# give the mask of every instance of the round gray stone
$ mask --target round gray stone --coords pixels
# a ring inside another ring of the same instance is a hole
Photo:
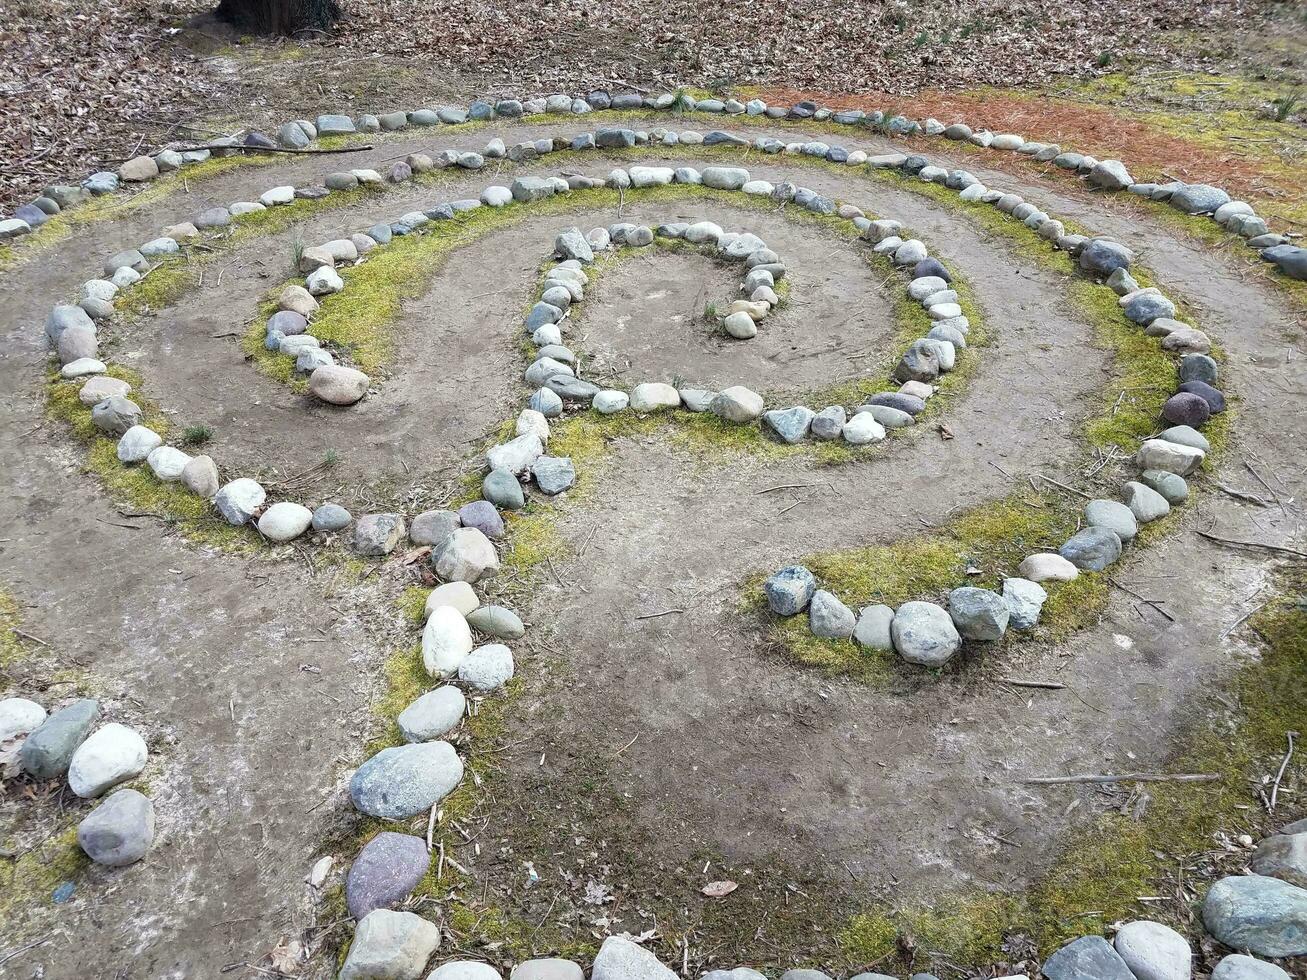
[[[425,812],[455,789],[463,777],[463,765],[452,746],[442,740],[383,749],[360,767],[350,780],[350,794],[355,807],[365,814],[384,819],[403,820]]]

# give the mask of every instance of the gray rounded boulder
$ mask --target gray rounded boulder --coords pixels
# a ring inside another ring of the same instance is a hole
[[[937,604],[920,601],[911,601],[899,607],[891,623],[891,634],[895,649],[906,661],[923,666],[938,667],[947,662],[960,649],[961,639],[949,613]]]

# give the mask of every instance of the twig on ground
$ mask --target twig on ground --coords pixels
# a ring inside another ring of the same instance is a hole
[[[1289,547],[1266,543],[1251,541],[1244,541],[1225,538],[1200,530],[1195,530],[1198,535],[1214,542],[1231,546],[1269,550],[1278,553],[1286,554],[1300,559],[1307,560],[1307,553]]]
[[[779,485],[766,488],[755,492],[755,496],[781,490],[811,488],[816,484],[788,484],[786,485]]]
[[[1065,684],[1053,681],[1030,680],[1017,678],[1003,677],[1002,682],[1014,686],[1021,687],[1056,690],[1066,688]]]
[[[1087,499],[1093,499],[1090,494],[1084,492],[1069,486],[1041,473],[1036,473],[1035,476],[1062,489]]]
[[[1044,785],[1082,783],[1147,782],[1206,782],[1219,780],[1220,775],[1211,773],[1197,774],[1126,773],[1117,775],[1107,774],[1084,774],[1061,776],[1030,777],[1022,780],[1023,783]]]
[[[1294,739],[1298,732],[1294,731],[1287,731],[1286,736],[1288,744],[1288,749],[1282,761],[1274,781],[1269,801],[1269,810],[1273,813],[1277,802],[1278,792],[1285,772],[1294,752]]]
[[[182,153],[200,150],[219,150],[260,153],[277,153],[311,155],[327,155],[353,153],[367,151],[374,149],[374,144],[368,144],[330,149],[318,149],[308,148],[300,149],[276,147],[250,146],[242,144],[206,144],[206,145],[183,147],[177,151]]]
[[[1236,499],[1244,501],[1262,507],[1270,506],[1267,502],[1254,494],[1231,487],[1222,482],[1217,482],[1218,489]]]
[[[1175,622],[1175,618],[1163,609],[1160,601],[1148,599],[1139,593],[1121,584],[1109,576],[1106,580],[1115,587],[1149,605],[1171,622]]]
[[[636,616],[635,620],[643,620],[657,618],[668,615],[684,613],[687,610],[680,608],[674,608],[655,613]]]

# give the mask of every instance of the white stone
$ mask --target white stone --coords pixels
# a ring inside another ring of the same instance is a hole
[[[180,480],[183,472],[191,459],[189,455],[182,451],[170,446],[161,445],[150,451],[146,459],[147,465],[158,479],[165,482],[172,482]]]
[[[678,980],[678,975],[659,962],[655,954],[623,936],[608,936],[594,960],[591,976],[592,980]]]
[[[34,730],[44,722],[47,716],[46,710],[40,705],[28,699],[15,697],[0,700],[0,744],[18,735],[24,735]]]
[[[450,606],[457,610],[461,615],[466,616],[480,606],[480,601],[471,585],[461,580],[438,585],[428,596],[425,605],[425,614],[428,618],[437,609],[443,606]]]
[[[638,384],[630,394],[630,408],[637,412],[651,412],[663,409],[679,407],[681,400],[679,394],[671,384],[654,382]]]
[[[1126,924],[1119,929],[1113,943],[1117,952],[1138,980],[1190,980],[1192,950],[1187,941],[1176,931],[1160,923],[1146,920],[1138,920]]]
[[[344,283],[341,277],[334,269],[324,266],[310,273],[306,279],[306,287],[311,295],[319,296],[338,292],[344,288]]]
[[[422,695],[400,713],[397,719],[397,724],[406,741],[413,743],[437,739],[451,731],[459,725],[466,711],[466,699],[462,691],[451,685],[446,685]]]
[[[490,469],[505,469],[515,474],[522,474],[544,453],[543,441],[536,433],[530,432],[518,436],[506,443],[493,447],[487,451],[487,461]]]
[[[455,674],[464,658],[472,651],[474,645],[471,630],[463,614],[452,606],[439,606],[433,610],[424,628],[422,640],[422,654],[424,667],[431,676],[445,678]]]
[[[886,437],[886,431],[870,412],[858,412],[842,426],[841,434],[844,440],[852,445],[863,445],[881,441]]]
[[[501,975],[498,971],[486,963],[475,961],[450,961],[437,968],[428,975],[426,980],[501,980]]]
[[[294,200],[295,187],[287,185],[272,188],[260,194],[260,202],[266,207],[291,204]]]
[[[376,909],[362,919],[355,930],[348,955],[337,980],[419,980],[429,959],[440,943],[440,930],[435,924],[410,912]]]
[[[512,678],[514,671],[514,662],[511,650],[503,644],[489,644],[474,649],[458,666],[458,676],[460,681],[480,693],[485,693],[503,686]]]
[[[116,723],[110,723],[100,728],[82,743],[73,754],[68,771],[68,782],[73,791],[82,798],[98,797],[107,790],[138,775],[144,768],[149,754],[144,740],[135,730]]]
[[[312,523],[312,510],[295,502],[283,501],[272,505],[263,512],[258,521],[257,526],[262,535],[272,541],[280,543],[292,540],[305,532]]]
[[[1056,553],[1037,553],[1027,557],[1020,563],[1018,570],[1021,576],[1033,582],[1054,581],[1072,581],[1080,574],[1078,568],[1067,559]]]
[[[224,518],[233,525],[240,526],[246,524],[263,504],[266,499],[266,493],[260,484],[250,478],[238,478],[220,488],[214,498],[215,505]]]
[[[102,374],[107,370],[107,366],[101,361],[94,358],[84,357],[73,361],[63,366],[60,372],[62,378],[71,379],[93,375]]]
[[[1188,476],[1200,466],[1205,457],[1202,450],[1159,439],[1149,439],[1142,444],[1136,455],[1136,464],[1141,470],[1158,469],[1184,476]]]
[[[463,581],[471,583],[495,574],[499,568],[499,561],[493,545],[483,532],[476,528],[463,527],[454,531],[432,554],[432,565],[438,576],[446,581]]]
[[[120,439],[117,446],[117,458],[124,463],[137,463],[145,460],[154,450],[162,445],[162,438],[152,430],[142,425],[134,425],[128,429]]]
[[[548,421],[542,413],[533,409],[524,409],[520,414],[516,422],[515,431],[518,437],[529,435],[533,435],[541,442],[543,451],[543,444],[547,443],[549,436],[549,426]]]
[[[592,403],[592,407],[601,414],[613,414],[625,410],[629,405],[629,396],[624,392],[617,390],[604,390],[595,394]]]

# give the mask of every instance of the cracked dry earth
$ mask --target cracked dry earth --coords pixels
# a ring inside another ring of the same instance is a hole
[[[1065,182],[1008,176],[981,157],[932,144],[927,155],[1130,246],[1227,352],[1224,387],[1237,403],[1234,447],[1172,530],[1112,570],[1115,588],[1100,620],[1063,642],[969,649],[960,669],[876,687],[818,673],[777,656],[758,614],[744,607],[744,580],[814,553],[911,539],[960,511],[1026,491],[1035,472],[1079,484],[1081,422],[1099,406],[1112,364],[1060,280],[963,213],[874,178],[751,155],[741,163],[762,180],[790,179],[903,223],[970,280],[992,336],[973,378],[945,407],[952,440],[921,430],[848,464],[705,453],[655,434],[615,439],[601,463],[578,474],[585,492],[553,501],[566,549],[519,597],[529,635],[515,650],[525,689],[512,705],[479,847],[456,856],[511,911],[528,900],[508,887],[529,860],[542,876],[582,849],[624,869],[632,895],[705,852],[741,869],[783,853],[796,871],[851,877],[853,895],[909,902],[976,887],[1019,890],[1059,855],[1061,834],[1088,816],[1091,789],[1023,785],[1032,774],[1163,769],[1180,733],[1220,707],[1204,696],[1253,650],[1232,623],[1250,609],[1274,562],[1264,553],[1226,549],[1193,533],[1301,544],[1297,506],[1258,508],[1209,489],[1216,480],[1246,486],[1241,454],[1258,453],[1284,501],[1304,496],[1307,410],[1291,306],[1226,252],[1217,252]],[[83,469],[84,451],[45,411],[44,316],[112,255],[211,205],[253,198],[273,184],[309,183],[328,169],[310,157],[198,181],[113,224],[92,224],[0,278],[0,434],[3,585],[21,603],[24,628],[48,642],[54,660],[83,668],[107,701],[129,703],[151,745],[158,838],[146,861],[126,869],[85,868],[65,905],[36,894],[5,931],[37,946],[0,965],[0,977],[247,977],[273,946],[316,925],[305,873],[356,821],[341,780],[363,757],[385,656],[418,640],[392,602],[412,571],[396,562],[362,579],[292,551],[246,557],[195,546],[111,496]],[[613,211],[525,217],[458,248],[399,317],[395,365],[370,398],[343,412],[313,403],[244,363],[234,335],[257,317],[260,298],[287,278],[294,243],[328,240],[518,175],[557,173],[547,160],[450,175],[439,188],[402,187],[243,245],[224,274],[151,316],[112,328],[111,356],[141,373],[148,391],[180,423],[212,426],[211,454],[227,474],[301,473],[335,449],[341,461],[306,492],[364,512],[396,499],[411,514],[432,505],[524,399],[519,318],[558,228],[614,222]],[[708,220],[757,233],[788,261],[790,302],[747,345],[710,341],[696,312],[734,286],[728,273],[698,257],[650,253],[605,275],[587,297],[582,346],[613,370],[617,387],[678,376],[707,387],[741,382],[783,407],[794,392],[887,371],[893,296],[851,243],[786,218],[699,199],[652,202],[628,196],[624,221]],[[409,152],[576,132],[574,122],[389,138],[348,165],[378,167]],[[574,802],[594,790],[594,758],[623,807],[620,827],[588,826]],[[568,168],[599,176],[633,158],[597,152]],[[1000,677],[1056,677],[1065,690],[1015,693]],[[645,928],[630,908],[612,912],[614,931]],[[856,146],[881,153],[900,145],[859,133]],[[666,166],[703,164],[690,146]],[[1129,594],[1161,602],[1169,618]]]

